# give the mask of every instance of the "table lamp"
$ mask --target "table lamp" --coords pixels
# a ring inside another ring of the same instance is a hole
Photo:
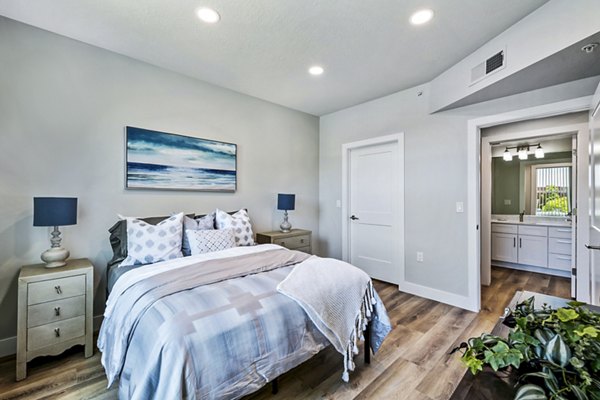
[[[77,223],[77,198],[41,197],[34,197],[34,209],[33,226],[53,226],[54,228],[51,234],[51,248],[42,253],[41,258],[46,264],[46,268],[54,268],[66,265],[66,261],[70,254],[69,251],[61,247],[61,242],[59,226],[74,225]]]
[[[284,210],[284,219],[280,226],[280,230],[283,232],[290,232],[292,227],[292,226],[288,220],[288,211],[295,209],[295,194],[278,194],[278,199],[277,210]]]

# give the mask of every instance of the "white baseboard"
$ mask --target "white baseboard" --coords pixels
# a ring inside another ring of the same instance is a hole
[[[521,264],[517,264],[508,262],[496,261],[495,260],[491,262],[491,266],[512,269],[543,274],[568,278],[571,278],[571,271],[566,271],[553,269],[541,267],[531,266]]]
[[[0,339],[0,357],[4,357],[16,354],[17,340],[16,336],[8,337],[9,338]],[[103,320],[103,315],[93,316],[93,329],[94,333],[98,332],[100,328],[101,324]]]
[[[470,311],[479,312],[479,309],[474,305],[469,297],[456,294],[432,288],[409,282],[404,281],[399,286],[399,290],[411,294],[426,298]]]

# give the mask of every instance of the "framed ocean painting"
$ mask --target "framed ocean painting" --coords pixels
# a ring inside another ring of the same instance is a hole
[[[132,127],[127,126],[126,131],[126,188],[135,189],[160,189],[235,192],[237,184],[237,144],[228,143]]]

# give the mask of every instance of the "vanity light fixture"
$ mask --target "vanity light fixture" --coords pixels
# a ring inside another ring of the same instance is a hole
[[[528,156],[527,149],[527,147],[522,147],[522,148],[518,150],[518,156],[519,160],[527,160]]]
[[[536,149],[534,155],[535,153],[535,158],[540,159],[540,158],[544,158],[544,151],[539,143]]]
[[[544,158],[544,151],[540,143],[534,144],[529,144],[514,146],[507,146],[503,154],[503,161],[512,161],[513,155],[509,150],[514,149],[517,151],[517,155],[520,160],[527,160],[529,151],[531,147],[536,147],[534,152],[535,158],[539,159],[540,158]]]

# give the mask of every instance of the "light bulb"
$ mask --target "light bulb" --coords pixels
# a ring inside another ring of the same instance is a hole
[[[512,161],[512,155],[508,149],[507,148],[503,154],[503,157],[504,161]]]
[[[542,145],[538,145],[538,146],[535,151],[535,158],[544,158],[544,151],[541,146]]]
[[[527,160],[528,157],[527,150],[526,148],[522,148],[518,150],[518,158],[521,160]]]

